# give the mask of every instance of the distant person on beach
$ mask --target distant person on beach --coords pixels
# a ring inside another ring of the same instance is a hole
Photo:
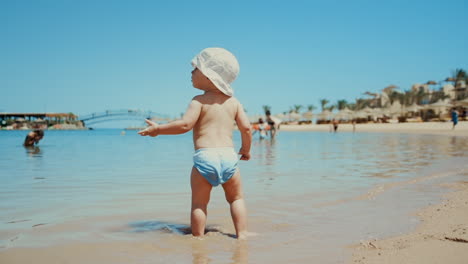
[[[455,129],[455,127],[458,123],[458,111],[456,109],[452,109],[451,116],[453,124],[453,125],[452,129]]]
[[[26,137],[23,145],[26,147],[30,147],[38,144],[41,139],[43,138],[44,134],[45,133],[41,130],[36,130],[29,132]]]
[[[337,132],[339,122],[335,119],[332,120],[333,131],[336,132]]]
[[[273,138],[275,137],[276,133],[276,123],[274,119],[272,118],[271,113],[268,109],[265,114],[266,114],[266,118],[267,124],[268,124],[270,128],[269,133],[270,131],[270,137]]]
[[[191,230],[193,236],[204,236],[207,216],[207,206],[209,202],[212,187],[221,184],[224,190],[226,199],[229,204],[232,218],[238,240],[247,237],[247,216],[238,164],[239,159],[247,161],[251,158],[250,151],[252,137],[250,123],[242,105],[233,95],[233,90],[230,85],[238,75],[239,65],[233,54],[223,48],[206,48],[194,57],[191,63],[194,68],[192,72],[192,87],[202,90],[203,94],[194,97],[190,103],[186,112],[181,119],[165,124],[158,124],[149,120],[145,120],[149,127],[138,132],[142,136],[172,135],[185,133],[193,129],[193,139],[195,151],[193,158],[194,162],[191,173],[192,204],[191,209]],[[234,149],[232,134],[234,127],[234,120],[241,134],[242,145],[238,153]]]
[[[254,126],[254,130],[253,135],[258,132],[259,134],[259,139],[265,139],[267,135],[267,126],[263,120],[262,118],[259,118],[258,122],[259,123]]]

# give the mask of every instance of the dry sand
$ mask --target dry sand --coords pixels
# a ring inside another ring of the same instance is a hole
[[[413,123],[378,123],[356,124],[355,128],[355,132],[359,132],[400,133],[410,133],[425,134],[438,135],[461,136],[468,136],[468,121],[462,121],[464,122],[459,122],[455,129],[452,129],[452,122],[435,122]],[[311,124],[309,125],[281,125],[280,131],[331,131],[331,125],[325,124],[321,125]],[[353,126],[350,124],[339,124],[338,131],[336,132],[353,132]]]
[[[452,184],[452,187],[458,190],[447,195],[445,200],[440,204],[431,206],[417,213],[422,222],[414,231],[408,234],[381,240],[360,242],[362,243],[355,246],[351,263],[382,263],[391,264],[412,263],[437,264],[441,263],[460,264],[464,264],[468,263],[468,181]]]

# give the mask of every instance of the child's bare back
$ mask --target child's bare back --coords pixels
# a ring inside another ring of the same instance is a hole
[[[197,96],[193,99],[201,104],[201,109],[199,117],[193,129],[193,137],[195,149],[218,147],[233,147],[232,136],[232,132],[234,128],[234,122],[236,118],[240,104],[235,98],[226,96],[227,95],[216,93],[205,93],[205,94]]]

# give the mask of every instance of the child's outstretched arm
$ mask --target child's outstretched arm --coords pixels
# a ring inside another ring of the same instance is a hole
[[[242,147],[239,151],[240,156],[241,154],[241,160],[249,160],[250,158],[250,151],[252,138],[251,127],[250,122],[242,106],[239,102],[238,106],[236,118],[236,123],[241,134],[242,143]]]
[[[182,134],[187,132],[191,130],[197,121],[199,117],[201,110],[201,103],[196,100],[192,100],[189,105],[187,110],[181,120],[177,120],[166,124],[158,124],[154,122],[149,120],[145,120],[149,126],[145,129],[137,133],[143,136],[150,136],[154,137],[160,135],[169,135]]]

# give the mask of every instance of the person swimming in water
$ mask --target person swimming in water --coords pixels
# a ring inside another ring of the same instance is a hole
[[[41,139],[43,138],[44,134],[45,133],[41,130],[36,130],[29,132],[26,137],[23,144],[26,147],[30,147],[38,144]]]

